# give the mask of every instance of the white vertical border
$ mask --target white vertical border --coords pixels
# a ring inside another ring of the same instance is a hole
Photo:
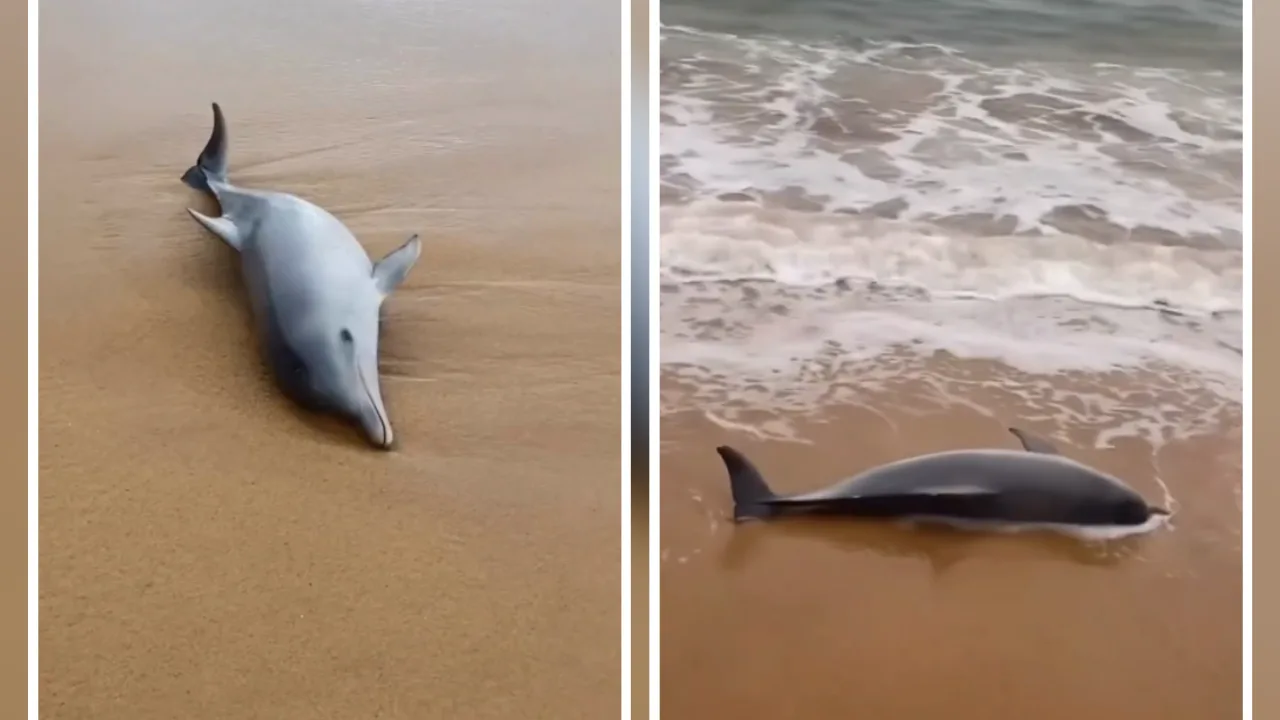
[[[27,311],[27,374],[28,378],[27,481],[27,715],[31,720],[38,719],[38,653],[39,649],[38,598],[38,391],[38,146],[38,0],[28,0],[27,105],[28,166],[27,197],[27,284],[28,288]]]
[[[620,719],[632,720],[632,561],[632,454],[631,399],[632,395],[631,340],[632,297],[631,282],[631,250],[632,236],[631,210],[632,164],[631,160],[632,52],[632,0],[619,0],[620,14],[620,102],[619,133],[620,175],[620,237],[621,269],[619,292],[621,297],[620,396],[621,402],[620,471],[619,475],[621,556],[620,614],[621,646],[620,682],[621,698]]]
[[[1243,304],[1243,388],[1242,399],[1244,408],[1242,461],[1243,465],[1242,518],[1243,553],[1242,565],[1243,569],[1243,684],[1243,717],[1249,720],[1253,718],[1253,532],[1252,524],[1253,444],[1252,350],[1253,346],[1253,286],[1252,282],[1253,262],[1253,167],[1252,162],[1253,140],[1252,106],[1253,90],[1253,1],[1245,0],[1243,26],[1244,97],[1243,102],[1244,145],[1242,154],[1243,170],[1243,219],[1244,241]]]
[[[649,242],[648,247],[649,292],[648,363],[649,380],[648,435],[649,458],[648,479],[649,503],[648,524],[648,590],[648,669],[649,717],[656,720],[660,717],[660,565],[661,561],[660,542],[660,361],[660,286],[659,282],[660,244],[659,162],[660,154],[659,102],[660,88],[660,0],[643,0],[649,3],[648,11],[647,126],[647,202]]]

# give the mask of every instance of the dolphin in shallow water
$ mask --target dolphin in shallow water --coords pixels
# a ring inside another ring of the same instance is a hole
[[[231,185],[227,175],[227,128],[220,106],[213,104],[213,131],[197,161],[182,177],[183,182],[216,198],[223,214],[215,219],[189,208],[190,216],[238,252],[261,342],[274,375],[286,394],[308,409],[330,412],[356,420],[371,443],[385,449],[392,447],[393,433],[381,395],[378,370],[379,311],[384,300],[401,283],[421,253],[417,234],[375,264],[352,234],[338,219],[314,204],[287,193],[246,189]]]
[[[1009,429],[1023,443],[1024,451],[981,449],[943,452],[906,459],[874,468],[828,488],[798,495],[781,496],[774,493],[751,462],[739,451],[725,445],[717,448],[729,474],[734,504],[734,520],[768,519],[792,515],[830,515],[876,518],[930,519],[968,523],[1030,525],[1135,527],[1145,525],[1154,515],[1168,515],[1170,511],[1150,505],[1123,481],[1058,454],[1052,443],[1015,428]]]

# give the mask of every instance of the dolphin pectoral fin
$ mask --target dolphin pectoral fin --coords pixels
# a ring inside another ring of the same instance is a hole
[[[1015,427],[1009,427],[1009,432],[1019,439],[1026,451],[1034,453],[1057,455],[1059,451],[1051,442]]]
[[[373,270],[373,277],[375,285],[383,298],[391,294],[403,281],[420,256],[421,250],[421,243],[416,232],[403,244],[375,264]]]
[[[214,218],[205,215],[193,209],[187,208],[188,212],[194,219],[237,251],[241,250],[242,240],[238,228],[230,219],[225,216]]]

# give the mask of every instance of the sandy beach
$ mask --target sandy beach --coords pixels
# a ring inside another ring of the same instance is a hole
[[[581,0],[547,4],[502,0],[466,4],[177,2],[79,0],[45,8],[41,18],[40,703],[46,718],[600,718],[616,713],[619,700],[619,430],[618,7]],[[276,391],[257,352],[235,256],[183,212],[215,206],[178,182],[208,136],[214,99],[228,115],[232,180],[247,186],[291,191],[324,206],[346,223],[376,259],[417,231],[425,242],[422,259],[385,308],[381,360],[384,393],[399,445],[391,454],[370,450],[353,427],[303,415]]]
[[[805,413],[679,411],[663,417],[662,645],[664,718],[697,718],[713,712],[740,718],[809,717],[1059,719],[1107,715],[1190,719],[1236,717],[1241,711],[1240,407],[1212,411],[1187,401],[1187,416],[1199,414],[1214,429],[1156,447],[1131,437],[1097,448],[1108,427],[1044,419],[1045,406],[990,387],[1007,384],[1008,369],[994,363],[937,361],[934,368],[911,367],[893,389],[856,404],[833,404]],[[1005,424],[1017,424],[1054,439],[1064,454],[1125,478],[1155,504],[1169,502],[1178,510],[1171,524],[1148,535],[1096,546],[1056,535],[990,534],[891,523],[807,520],[733,525],[726,473],[713,448],[728,443],[747,453],[780,493],[816,489],[868,467],[915,454],[968,447],[1018,448]],[[971,387],[953,384],[949,402],[929,383],[911,379],[965,376]],[[688,391],[668,375],[663,391],[673,398]],[[1140,391],[1113,377],[1115,398]],[[1072,381],[1056,379],[1059,389],[1070,390]]]

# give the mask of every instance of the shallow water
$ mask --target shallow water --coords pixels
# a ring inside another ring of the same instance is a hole
[[[1121,63],[1209,67],[1241,71],[1243,6],[1231,0],[992,0],[860,0],[856,2],[837,0],[670,0],[664,4],[663,22],[670,25],[684,25],[741,35],[770,35],[796,40],[909,40],[937,43],[1012,58],[1072,57]]]

